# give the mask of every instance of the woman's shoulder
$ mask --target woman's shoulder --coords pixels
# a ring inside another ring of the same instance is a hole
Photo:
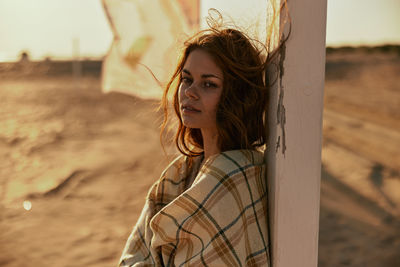
[[[248,176],[254,177],[258,180],[265,176],[266,165],[264,159],[264,153],[256,150],[231,150],[219,153],[208,158],[200,170],[198,175],[193,183],[195,184],[207,182],[205,183],[209,183],[212,181],[219,183],[228,179],[235,177],[235,179],[247,179]]]
[[[175,157],[163,171],[159,180],[170,179],[168,180],[173,180],[177,183],[177,179],[180,180],[180,178],[183,174],[187,172],[189,166],[189,162],[190,160],[188,156],[184,155],[179,155]]]
[[[195,163],[201,158],[195,157],[191,159],[187,156],[183,155],[179,155],[171,161],[169,165],[165,168],[160,177],[153,185],[148,195],[148,199],[154,199],[165,204],[169,202],[174,198],[183,192],[186,188],[187,178],[191,171],[190,165]]]
[[[264,153],[256,150],[250,150],[242,149],[240,150],[235,150],[225,151],[215,155],[211,157],[206,161],[205,166],[213,166],[213,168],[218,168],[227,170],[241,168],[246,168],[256,166],[265,166]]]

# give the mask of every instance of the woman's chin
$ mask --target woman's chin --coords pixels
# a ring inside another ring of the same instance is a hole
[[[183,119],[182,122],[185,127],[190,128],[200,128],[199,125],[194,122],[190,120],[187,120]]]

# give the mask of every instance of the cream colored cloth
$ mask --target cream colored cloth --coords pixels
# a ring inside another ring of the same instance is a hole
[[[170,164],[150,190],[142,213],[128,240],[118,266],[270,266],[270,260],[268,230],[265,167],[263,153],[251,150],[235,150],[220,153],[209,158],[200,169],[196,170],[199,166],[202,158],[196,156],[190,169],[188,157],[180,156]],[[197,174],[192,184],[187,188],[187,180],[193,173]]]

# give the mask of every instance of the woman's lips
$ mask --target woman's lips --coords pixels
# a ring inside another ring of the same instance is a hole
[[[183,105],[182,108],[181,108],[184,113],[196,113],[201,112],[201,111],[197,109],[190,105]]]

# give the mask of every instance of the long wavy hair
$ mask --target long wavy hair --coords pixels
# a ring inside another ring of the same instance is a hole
[[[174,140],[177,148],[182,153],[190,157],[202,154],[203,150],[203,140],[200,129],[186,127],[183,123],[178,100],[182,69],[190,53],[196,49],[200,49],[210,54],[216,64],[223,71],[223,91],[217,109],[216,119],[218,134],[219,150],[224,151],[239,149],[256,149],[266,144],[267,140],[267,114],[268,92],[272,84],[267,78],[266,72],[281,48],[287,37],[283,39],[274,51],[269,51],[269,47],[251,38],[241,31],[233,28],[224,28],[215,19],[208,21],[209,28],[201,31],[184,41],[184,47],[176,68],[164,91],[160,106],[164,112],[164,119],[161,129],[161,141],[168,121],[168,95],[173,91],[172,104],[178,120],[178,125]],[[214,10],[218,15],[220,20],[222,18],[219,12]],[[268,41],[270,36],[266,36]]]

